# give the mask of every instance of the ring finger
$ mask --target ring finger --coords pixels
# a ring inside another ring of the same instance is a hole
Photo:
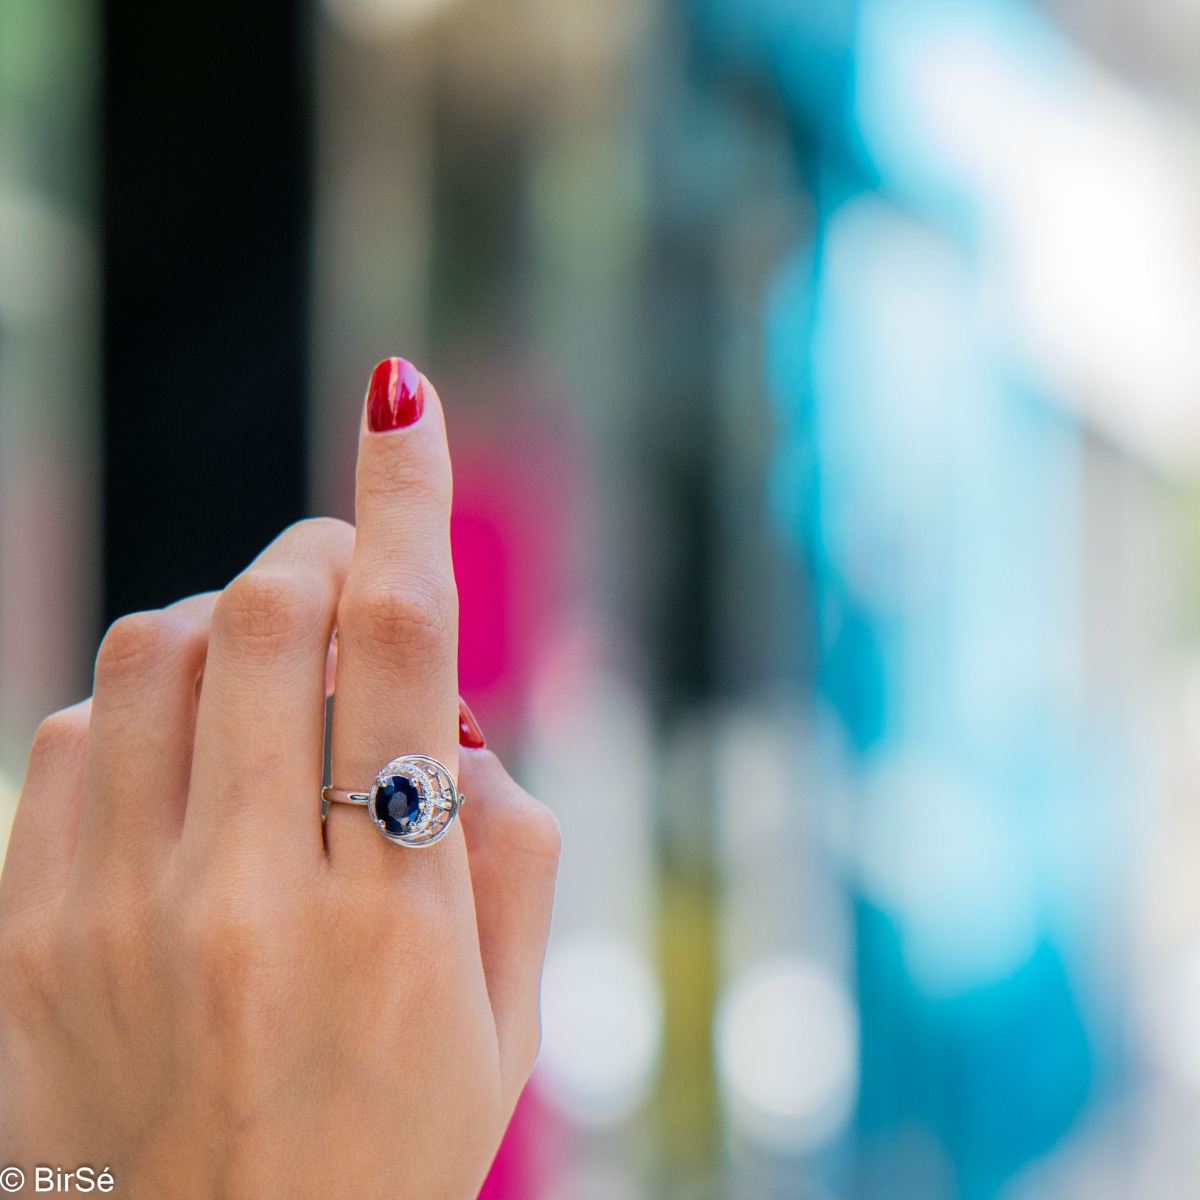
[[[450,554],[451,471],[441,404],[431,384],[403,359],[381,362],[372,375],[361,432],[356,487],[356,541],[349,577],[338,611],[338,662],[331,750],[333,783],[348,790],[367,791],[381,765],[402,754],[421,753],[437,758],[454,773],[457,769],[457,599]],[[360,873],[373,885],[399,877],[428,883],[444,903],[456,894],[469,912],[469,889],[453,886],[468,881],[465,850],[457,827],[433,850],[413,853],[391,844],[374,829],[366,814],[335,804],[326,818],[326,839],[332,861],[341,870]]]

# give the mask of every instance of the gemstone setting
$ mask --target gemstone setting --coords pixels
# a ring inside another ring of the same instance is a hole
[[[414,831],[413,826],[420,816],[421,798],[417,785],[403,775],[391,775],[376,785],[372,801],[375,819],[389,834],[404,835]]]
[[[383,836],[394,842],[408,846],[429,846],[443,837],[456,816],[461,799],[452,776],[440,762],[425,755],[409,755],[393,760],[380,770],[371,789],[367,807],[372,820]]]

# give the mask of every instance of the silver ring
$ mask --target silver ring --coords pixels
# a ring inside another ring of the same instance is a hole
[[[383,836],[394,843],[411,847],[426,847],[439,841],[452,825],[465,798],[459,791],[449,770],[437,760],[425,755],[405,755],[392,760],[379,770],[369,792],[353,791],[333,786],[322,788],[322,798],[329,803],[343,803],[365,806],[372,820]]]

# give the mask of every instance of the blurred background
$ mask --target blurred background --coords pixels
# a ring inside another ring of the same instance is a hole
[[[1176,1200],[1200,1190],[1200,7],[1183,0],[511,0],[215,0],[183,8],[138,0],[0,0],[0,809],[6,829],[36,721],[89,692],[90,661],[105,624],[122,612],[225,583],[283,523],[317,511],[351,517],[353,454],[362,393],[373,362],[394,353],[414,359],[440,387],[456,461],[455,553],[462,595],[461,685],[493,744],[560,817],[566,850],[544,986],[544,1053],[483,1194],[486,1200],[1109,1200]]]

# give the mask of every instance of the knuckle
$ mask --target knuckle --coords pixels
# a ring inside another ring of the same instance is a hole
[[[40,724],[34,736],[30,754],[30,763],[37,765],[56,761],[75,753],[87,737],[88,719],[82,705],[72,709],[65,710],[48,715]]]
[[[354,527],[342,519],[331,517],[311,517],[296,522],[287,529],[282,536],[297,539],[310,544],[343,543],[348,547],[352,544],[354,536]]]
[[[294,524],[292,528],[312,535],[317,538],[354,538],[354,525],[340,518],[327,516],[318,516],[301,519]]]
[[[129,614],[118,619],[108,630],[97,653],[96,676],[98,688],[136,679],[174,653],[181,641],[181,630],[169,615],[161,611],[148,611]]]
[[[422,581],[415,575],[401,583],[375,582],[349,590],[344,596],[339,613],[339,634],[363,640],[401,657],[434,658],[443,653],[452,642],[457,616],[452,590]]]
[[[510,827],[515,847],[531,857],[544,862],[550,869],[555,869],[561,856],[562,838],[559,823],[549,807],[527,796],[525,802],[515,815]]]
[[[315,581],[297,573],[250,569],[227,586],[215,603],[213,615],[213,629],[245,653],[259,651],[268,655],[284,646],[315,636],[323,627],[325,620],[325,590]]]
[[[553,812],[544,804],[532,797],[513,781],[506,778],[497,798],[502,806],[503,820],[495,826],[504,853],[522,856],[526,861],[542,865],[552,874],[556,871],[561,854],[562,838],[560,826]]]

